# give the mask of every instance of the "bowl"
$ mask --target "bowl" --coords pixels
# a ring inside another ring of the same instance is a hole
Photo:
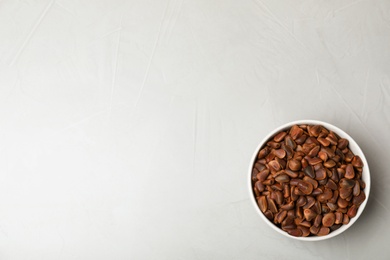
[[[277,232],[287,237],[303,241],[318,241],[328,239],[336,236],[342,233],[352,226],[358,219],[362,213],[367,203],[369,197],[371,184],[369,167],[366,158],[358,145],[352,137],[338,127],[326,122],[315,120],[299,120],[297,121],[289,122],[273,130],[260,142],[254,152],[249,164],[248,185],[250,197],[252,203],[256,211],[268,226]],[[277,226],[272,222],[263,214],[258,205],[253,191],[252,180],[252,170],[259,151],[276,133],[288,129],[294,125],[303,125],[301,124],[314,125],[321,125],[337,134],[339,137],[347,139],[349,142],[349,148],[355,155],[359,155],[364,165],[362,175],[362,179],[366,185],[364,191],[366,195],[366,199],[364,201],[359,207],[356,216],[350,219],[349,223],[335,230],[324,236],[297,237],[290,235]]]

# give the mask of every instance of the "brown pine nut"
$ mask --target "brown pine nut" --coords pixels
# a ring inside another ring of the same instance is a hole
[[[349,141],[344,138],[339,138],[336,134],[320,125],[295,125],[288,129],[276,134],[261,147],[254,163],[250,177],[252,181],[253,192],[262,213],[273,223],[293,236],[323,236],[349,223],[350,219],[356,216],[360,205],[367,199],[364,192],[365,184],[361,179],[364,165],[360,157],[354,154],[348,147]]]

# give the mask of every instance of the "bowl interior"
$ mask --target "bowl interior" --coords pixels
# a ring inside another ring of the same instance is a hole
[[[256,149],[252,157],[249,167],[249,190],[252,203],[260,216],[269,226],[279,233],[288,237],[293,238],[298,240],[309,241],[317,241],[331,238],[340,234],[346,230],[355,223],[363,211],[366,205],[369,196],[371,183],[369,167],[366,159],[362,151],[358,145],[353,138],[343,131],[335,126],[325,122],[316,120],[300,120],[287,123],[277,128],[268,134],[260,143]],[[350,219],[350,221],[347,225],[343,225],[338,229],[332,232],[325,236],[299,237],[292,236],[275,225],[269,220],[265,216],[261,211],[258,206],[253,192],[251,176],[252,174],[252,169],[257,157],[258,152],[267,141],[271,138],[277,133],[281,131],[289,129],[291,126],[296,125],[305,124],[314,125],[319,124],[332,131],[341,137],[347,139],[349,142],[349,147],[352,152],[356,155],[360,156],[362,160],[364,165],[362,175],[362,179],[366,184],[364,191],[366,195],[366,198],[359,208],[357,214],[354,218]]]

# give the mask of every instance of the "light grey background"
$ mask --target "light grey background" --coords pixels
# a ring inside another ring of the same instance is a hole
[[[333,1],[215,0],[50,1],[32,0],[0,2],[0,259],[278,259],[352,259],[389,258],[390,180],[389,169],[390,137],[390,2],[385,0],[362,1],[342,0]],[[260,140],[275,127],[294,119],[320,119],[336,125],[354,137],[367,156],[372,174],[372,192],[365,211],[355,225],[343,234],[328,241],[309,243],[286,238],[270,229],[257,215],[250,202],[247,189],[247,170],[251,155]]]

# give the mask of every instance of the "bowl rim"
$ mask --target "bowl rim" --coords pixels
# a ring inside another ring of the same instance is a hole
[[[249,166],[249,174],[248,183],[250,199],[258,215],[274,230],[287,237],[303,241],[319,241],[328,239],[336,236],[342,233],[354,224],[363,212],[369,198],[371,183],[371,179],[369,167],[364,153],[354,139],[348,134],[337,126],[323,121],[310,119],[297,120],[289,122],[277,127],[266,135],[257,146],[252,156]],[[266,218],[259,208],[253,192],[252,179],[252,170],[259,151],[264,144],[279,131],[285,130],[295,125],[300,125],[302,124],[315,125],[317,124],[322,125],[329,130],[334,132],[341,137],[348,139],[350,147],[351,142],[353,147],[352,151],[355,155],[359,155],[362,160],[364,165],[363,169],[362,178],[365,182],[366,186],[364,190],[366,197],[363,203],[359,206],[358,211],[355,217],[353,217],[347,225],[343,225],[338,229],[325,236],[299,237],[292,236],[278,227],[272,222]]]

